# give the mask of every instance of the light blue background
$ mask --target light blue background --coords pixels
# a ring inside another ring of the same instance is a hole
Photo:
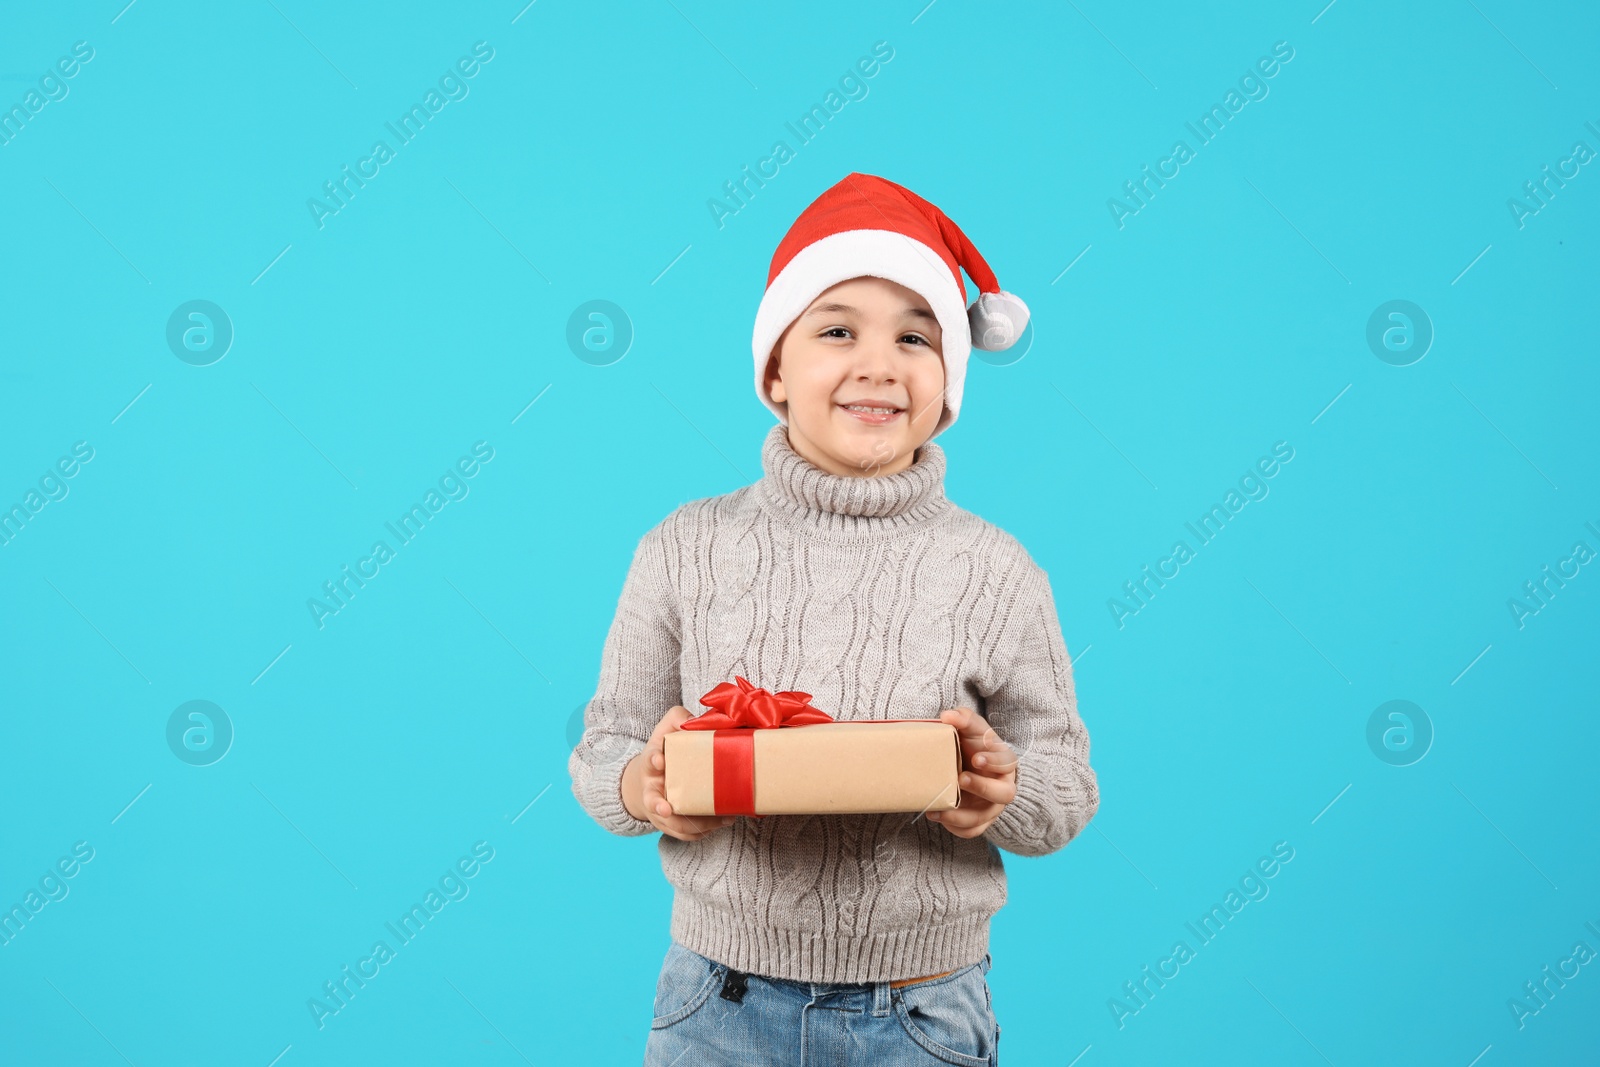
[[[653,840],[606,836],[571,798],[570,715],[593,694],[601,645],[637,538],[677,504],[754,481],[769,414],[752,396],[749,335],[773,248],[807,202],[852,169],[901,181],[949,211],[1036,316],[1032,349],[1008,367],[972,361],[961,419],[945,436],[951,498],[1018,536],[1052,577],[1103,794],[1099,816],[1065,851],[1008,862],[1011,900],[994,921],[992,981],[1007,1063],[1552,1064],[1600,1057],[1600,963],[1590,963],[1519,1029],[1507,1002],[1600,928],[1595,705],[1600,568],[1587,566],[1519,629],[1506,602],[1581,540],[1598,551],[1594,310],[1600,170],[1590,163],[1519,229],[1506,202],[1600,125],[1594,10],[1576,3],[1112,5],[812,4],[788,14],[688,0],[627,5],[202,3],[8,5],[0,48],[0,103],[9,109],[79,39],[95,56],[0,153],[4,238],[0,504],[9,508],[80,439],[95,455],[1,552],[0,905],[11,906],[78,840],[96,855],[0,953],[0,1060],[21,1064],[637,1063],[671,907]],[[306,1005],[479,840],[495,851],[469,888],[319,1032]],[[1119,630],[1107,605],[1280,440],[1295,450],[1269,488]],[[305,606],[480,439],[495,458],[321,630]],[[494,59],[322,229],[305,205],[481,39]],[[1280,840],[1296,850],[1269,888],[1120,1029],[1107,1006]],[[1294,59],[1122,229],[1106,205],[1280,40]],[[1419,304],[1437,332],[1425,359],[1396,368],[1366,346],[1367,317],[1392,298]],[[173,709],[199,698],[223,707],[237,735],[220,763],[186,766],[165,741]],[[196,368],[167,348],[168,316],[194,298],[218,303],[236,331],[225,359]],[[594,298],[625,308],[636,337],[620,362],[591,366],[566,345],[568,316]],[[1419,704],[1436,734],[1419,763],[1391,767],[1367,746],[1368,717],[1393,698]],[[895,57],[804,147],[785,130],[881,39]],[[782,138],[797,156],[719,230],[706,202]]]

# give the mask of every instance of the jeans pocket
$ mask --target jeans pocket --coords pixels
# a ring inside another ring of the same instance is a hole
[[[664,1029],[687,1018],[704,1005],[725,975],[725,967],[686,948],[674,940],[668,949],[658,981],[653,1008],[652,1029]]]
[[[964,1067],[990,1067],[997,1045],[997,1024],[990,1005],[990,995],[981,964],[972,964],[943,979],[916,983],[894,991],[895,1012],[908,1036],[927,1052],[945,1062]]]

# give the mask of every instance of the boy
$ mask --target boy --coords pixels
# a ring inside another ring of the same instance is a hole
[[[675,888],[670,943],[657,989],[647,1064],[997,1064],[999,1031],[987,985],[989,920],[1007,898],[1000,849],[1031,857],[1057,851],[1079,833],[1098,809],[1098,787],[1048,577],[1014,538],[944,497],[945,452],[930,440],[957,418],[970,345],[1003,350],[1019,337],[1028,318],[959,229],[934,206],[884,178],[852,173],[806,208],[777,249],[756,320],[753,348],[756,394],[780,418],[763,443],[764,476],[749,487],[682,505],[641,538],[604,648],[598,689],[569,765],[578,802],[607,830],[623,836],[659,831],[663,871]],[[694,818],[674,814],[664,795],[663,736],[692,716],[686,706],[737,674],[770,691],[800,690],[837,719],[940,718],[957,728],[963,753],[960,806],[942,813]],[[963,267],[981,292],[966,309]]]

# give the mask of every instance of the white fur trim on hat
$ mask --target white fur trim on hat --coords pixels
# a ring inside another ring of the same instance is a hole
[[[757,312],[753,337],[756,390],[759,398],[782,422],[787,422],[783,407],[771,399],[764,382],[766,368],[781,335],[821,293],[839,283],[863,276],[880,277],[911,289],[925,298],[940,324],[945,378],[944,409],[932,436],[936,436],[955,421],[961,402],[965,372],[972,341],[965,297],[944,260],[925,244],[898,232],[886,230],[854,230],[836,233],[815,241],[796,254],[767,288]]]

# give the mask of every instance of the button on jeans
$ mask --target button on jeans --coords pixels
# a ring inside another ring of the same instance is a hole
[[[674,940],[669,947],[657,985],[651,1031],[646,1045],[645,1067],[813,1067],[855,1065],[878,1067],[997,1067],[999,1033],[986,976],[991,964],[990,955],[947,976],[894,989],[888,981],[864,983],[809,983],[748,974],[740,1000],[722,997],[725,987],[738,994],[738,974],[729,983],[729,967],[693,952]]]

